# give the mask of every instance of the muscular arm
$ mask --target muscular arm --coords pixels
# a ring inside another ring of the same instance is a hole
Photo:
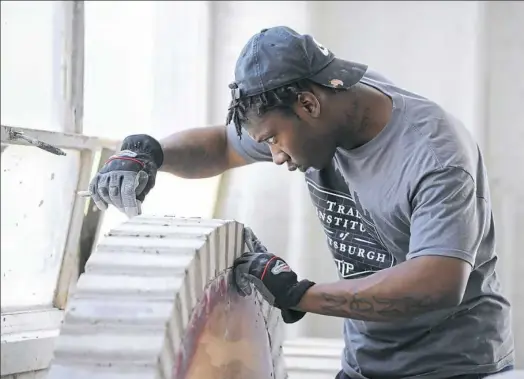
[[[225,126],[207,127],[190,129],[172,134],[160,141],[164,154],[164,163],[161,168],[161,171],[168,172],[180,177],[191,179],[212,177],[220,174],[229,169],[242,166],[248,164],[245,160],[232,149],[228,145]]]
[[[407,261],[391,268],[386,269],[364,278],[349,280],[343,280],[327,284],[318,284],[310,288],[305,294],[297,308],[302,311],[326,315],[370,321],[379,321],[386,322],[415,317],[426,312],[458,305],[462,299],[471,268],[467,262],[456,258],[437,256],[422,256]]]
[[[314,313],[371,321],[391,321],[415,317],[427,312],[455,306],[461,303],[472,268],[484,237],[491,229],[491,212],[485,199],[486,195],[467,171],[459,167],[443,167],[428,173],[419,182],[411,200],[411,216],[409,250],[406,261],[390,268],[382,270],[365,278],[344,280],[329,284],[319,284],[312,287],[307,291],[299,305],[300,309]]]

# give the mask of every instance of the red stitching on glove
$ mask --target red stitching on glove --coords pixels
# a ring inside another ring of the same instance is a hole
[[[133,158],[127,157],[113,157],[115,158],[111,158],[105,163],[107,164],[114,160],[127,160],[132,161],[139,164],[143,167],[145,167],[145,164],[141,161]]]
[[[270,263],[275,259],[279,258],[275,256],[271,258],[267,263],[261,276],[261,279],[262,281],[266,273]]]

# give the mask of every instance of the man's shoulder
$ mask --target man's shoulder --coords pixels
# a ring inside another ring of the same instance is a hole
[[[403,165],[412,164],[418,173],[428,172],[448,166],[460,167],[470,172],[475,172],[480,153],[473,136],[461,121],[437,103],[428,98],[398,86],[379,72],[369,69],[361,82],[379,89],[392,98],[396,107],[401,109],[399,115],[391,122],[395,124],[389,126],[396,130],[390,137],[398,142],[392,144],[398,147],[390,152],[395,156],[390,159],[396,162],[401,159]]]
[[[448,113],[436,104],[428,104],[420,109],[413,110],[413,114],[409,115],[409,110],[406,118],[409,130],[407,134],[412,140],[417,142],[414,146],[419,146],[413,150],[414,155],[422,153],[433,157],[435,168],[452,167],[459,167],[470,173],[476,172],[481,156],[480,150],[473,136],[460,120]]]
[[[427,97],[413,90],[406,88],[390,79],[383,74],[373,69],[368,69],[361,81],[363,83],[374,87],[393,98],[400,97],[406,112],[405,117],[403,117],[409,121],[414,119],[424,120],[422,119],[437,118],[441,118],[446,117],[447,112],[439,104]]]

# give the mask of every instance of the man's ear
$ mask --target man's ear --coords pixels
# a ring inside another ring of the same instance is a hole
[[[313,118],[318,118],[320,115],[320,103],[317,97],[311,92],[303,92],[298,94],[297,103],[297,111],[306,115]]]

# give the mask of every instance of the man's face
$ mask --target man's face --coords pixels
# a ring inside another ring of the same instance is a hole
[[[268,144],[272,154],[274,163],[280,165],[286,163],[290,172],[298,169],[304,173],[308,168],[322,169],[330,163],[335,153],[336,147],[336,139],[332,128],[327,125],[322,125],[321,120],[313,121],[307,117],[301,118],[300,113],[294,114],[290,111],[272,110],[260,117],[251,117],[246,129],[250,135],[256,142]]]

